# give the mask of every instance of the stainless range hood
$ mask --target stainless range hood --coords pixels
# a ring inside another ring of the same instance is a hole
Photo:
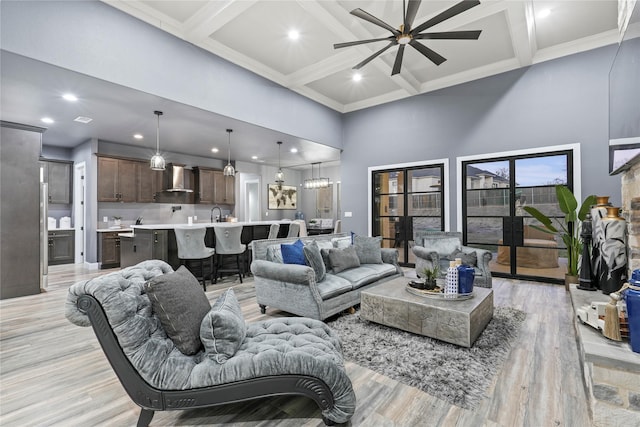
[[[184,166],[180,165],[172,164],[167,164],[164,174],[165,174],[164,181],[165,184],[164,191],[171,192],[179,192],[190,193],[194,191],[192,189],[185,188],[185,173]]]

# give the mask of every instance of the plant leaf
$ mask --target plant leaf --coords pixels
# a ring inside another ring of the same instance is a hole
[[[594,195],[589,195],[584,201],[580,209],[578,214],[578,218],[580,221],[584,221],[586,217],[586,215],[589,211],[591,207],[591,206],[596,204],[596,196]]]
[[[569,188],[564,185],[556,185],[556,194],[560,208],[563,213],[568,214],[572,212],[575,212],[578,206],[577,201],[575,197]]]
[[[537,220],[548,230],[553,233],[557,233],[558,231],[553,225],[551,219],[541,212],[536,208],[531,206],[526,206],[522,208]]]

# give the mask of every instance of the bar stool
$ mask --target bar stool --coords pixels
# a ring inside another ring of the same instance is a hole
[[[299,226],[299,237],[307,237],[308,235],[306,224],[307,223],[303,220],[294,220],[293,222],[298,224]]]
[[[178,251],[178,257],[182,265],[185,265],[195,276],[195,274],[189,267],[187,261],[196,260],[200,260],[200,280],[206,292],[204,268],[204,260],[209,259],[210,263],[210,277],[213,281],[214,273],[214,268],[213,257],[216,252],[214,248],[206,247],[205,243],[206,227],[193,227],[183,228],[175,227],[175,233]]]
[[[334,229],[333,233],[336,234],[341,233],[341,220],[336,220],[335,222]]]
[[[219,273],[226,272],[237,272],[241,283],[242,283],[243,267],[243,263],[240,262],[240,256],[246,252],[246,245],[241,243],[242,225],[233,226],[214,227],[216,241],[215,248],[216,255],[219,256],[213,283],[217,283],[217,280]],[[223,268],[224,267],[222,263],[224,255],[235,255],[236,261],[237,269]]]
[[[280,225],[276,223],[272,224],[271,225],[269,231],[268,237],[266,238],[271,239],[276,239],[278,236]]]
[[[299,223],[295,222],[290,222],[287,237],[299,237],[300,227]]]

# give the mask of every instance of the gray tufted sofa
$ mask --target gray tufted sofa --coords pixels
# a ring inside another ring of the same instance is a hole
[[[191,356],[183,354],[168,337],[153,309],[144,286],[150,279],[173,271],[169,265],[160,260],[152,260],[84,282],[75,283],[69,290],[65,308],[67,319],[79,326],[92,326],[109,361],[131,399],[142,408],[137,426],[148,426],[155,411],[196,408],[263,397],[287,394],[302,395],[313,399],[320,407],[324,422],[329,425],[347,422],[354,413],[356,400],[350,380],[345,372],[339,337],[321,321],[305,318],[278,318],[246,325],[246,335],[235,354],[221,364],[202,350]]]
[[[305,265],[284,264],[281,260],[271,259],[270,252],[275,246],[294,243],[298,237],[288,238],[257,240],[252,242],[253,260],[251,266],[258,303],[263,314],[268,306],[301,316],[322,320],[356,305],[360,304],[360,295],[362,291],[388,280],[404,275],[398,264],[398,250],[389,248],[379,249],[382,263],[364,263],[356,268],[352,268],[336,273],[327,268],[325,277],[319,281],[313,267]],[[334,242],[345,238],[350,242],[351,235],[346,232],[337,234],[300,237],[306,245],[314,240],[317,244]]]

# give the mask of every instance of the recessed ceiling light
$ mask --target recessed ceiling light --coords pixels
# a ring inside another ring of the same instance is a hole
[[[292,40],[296,40],[298,39],[300,35],[298,31],[293,29],[288,32],[288,37]]]
[[[547,9],[542,9],[537,15],[538,18],[545,18],[549,16],[551,12],[550,9],[546,8]]]
[[[140,140],[144,138],[142,134],[137,133],[132,136],[136,139],[139,140]]]
[[[213,148],[210,150],[214,153],[218,153],[219,151],[219,149],[217,148]]]
[[[298,152],[297,148],[291,148],[290,151],[292,153],[296,153]]]
[[[78,101],[78,99],[75,95],[70,93],[65,93],[67,94],[63,94],[62,98],[68,101],[73,102]]]
[[[90,123],[93,119],[88,117],[80,116],[79,116],[74,119],[75,122],[79,122],[85,124],[86,124]]]
[[[255,156],[255,155],[251,157],[251,159],[256,160],[258,159],[258,156]]]
[[[357,82],[361,80],[362,79],[362,75],[358,73],[354,73],[352,77],[353,81]]]
[[[50,124],[54,123],[54,120],[48,117],[44,117],[40,120],[43,122],[47,124]]]

